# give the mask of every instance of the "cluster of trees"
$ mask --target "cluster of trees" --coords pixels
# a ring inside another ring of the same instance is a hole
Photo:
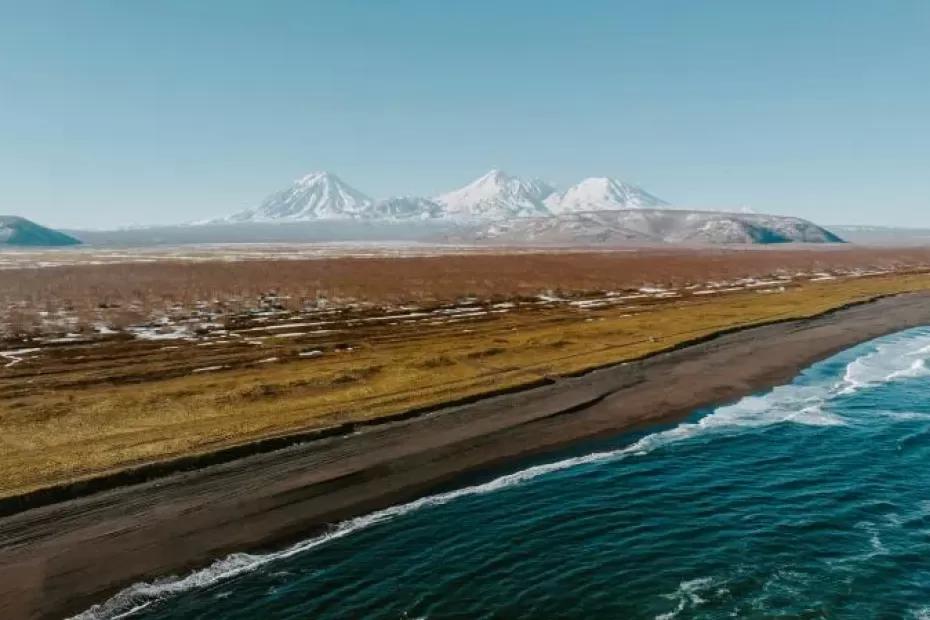
[[[170,261],[65,266],[0,270],[0,325],[7,336],[65,329],[72,331],[91,330],[100,325],[117,330],[161,316],[181,317],[204,311],[218,317],[233,316],[270,301],[294,311],[313,304],[359,302],[378,305],[418,304],[453,301],[467,296],[487,299],[529,296],[552,290],[567,292],[621,290],[653,285],[676,286],[785,272],[792,273],[844,269],[883,269],[930,265],[930,250],[834,249],[830,250],[641,250],[621,252],[554,252],[394,257],[182,262]]]

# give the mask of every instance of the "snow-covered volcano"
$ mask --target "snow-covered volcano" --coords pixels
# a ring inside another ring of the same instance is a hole
[[[521,217],[547,215],[551,212],[544,202],[556,190],[543,181],[535,180],[525,181],[499,170],[492,170],[467,185],[436,197],[434,201],[444,207],[444,217],[460,219],[504,219],[512,217]]]
[[[553,214],[564,213],[611,210],[620,210],[669,207],[668,203],[637,186],[606,177],[591,177],[584,180],[561,193],[553,194],[546,199],[545,204]]]
[[[270,195],[258,207],[241,211],[221,220],[229,223],[252,222],[273,222],[304,221],[326,219],[356,219],[366,217],[374,203],[371,198],[347,184],[334,174],[327,172],[313,172],[298,179],[288,188]]]

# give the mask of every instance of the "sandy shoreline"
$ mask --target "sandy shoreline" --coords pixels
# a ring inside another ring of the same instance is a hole
[[[201,567],[231,552],[271,548],[312,534],[325,525],[415,498],[461,475],[581,441],[683,417],[698,407],[723,402],[789,380],[803,367],[857,343],[909,327],[930,324],[930,293],[903,295],[837,311],[814,319],[791,321],[722,335],[706,342],[512,394],[507,394],[393,423],[370,427],[347,436],[333,437],[41,507],[0,518],[0,618],[56,618],[81,611],[131,583]]]

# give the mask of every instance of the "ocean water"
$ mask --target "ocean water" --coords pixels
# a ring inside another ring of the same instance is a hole
[[[726,406],[697,412],[684,423],[589,446],[469,481],[424,499],[340,524],[327,534],[269,555],[236,554],[192,575],[134,586],[80,618],[210,619],[619,618],[930,618],[930,370],[930,328],[917,328],[860,345],[805,370],[791,383]]]

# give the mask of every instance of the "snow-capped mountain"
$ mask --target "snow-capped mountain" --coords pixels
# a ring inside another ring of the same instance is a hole
[[[584,180],[561,193],[552,194],[545,200],[545,204],[552,213],[563,213],[608,210],[620,210],[667,207],[668,203],[636,186],[606,177],[592,177]]]
[[[525,181],[507,174],[499,170],[492,170],[471,183],[461,188],[435,197],[434,201],[442,206],[446,217],[458,219],[502,219],[506,218],[547,215],[551,213],[543,201],[555,192],[554,188],[542,181],[537,180]]]
[[[267,198],[256,208],[239,212],[221,220],[227,223],[304,221],[322,219],[350,219],[365,218],[375,202],[368,196],[348,185],[335,175],[328,172],[313,172],[295,181],[289,188],[275,193]]]

